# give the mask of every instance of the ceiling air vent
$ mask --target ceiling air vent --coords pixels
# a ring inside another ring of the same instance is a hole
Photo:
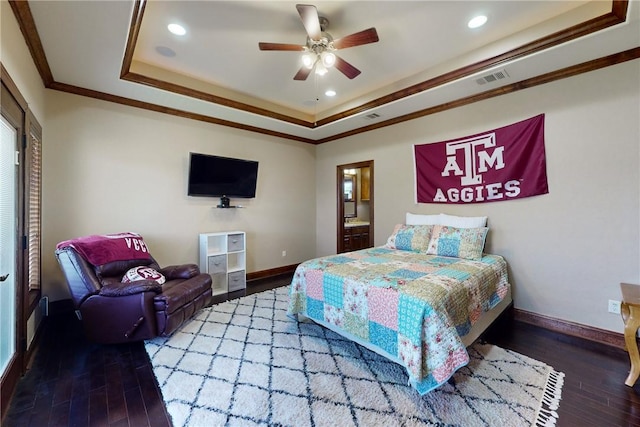
[[[480,85],[482,85],[495,82],[495,81],[505,79],[509,77],[508,73],[503,69],[476,79],[476,83]]]
[[[367,120],[374,120],[382,116],[378,115],[380,114],[375,113],[371,113],[371,114],[366,115],[363,117]]]

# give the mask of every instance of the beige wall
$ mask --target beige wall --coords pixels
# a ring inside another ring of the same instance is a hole
[[[10,6],[6,0],[0,0],[0,61],[8,72],[23,96],[27,101],[30,109],[41,125],[44,125],[45,118],[44,114],[45,98],[46,91],[36,67],[33,61]]]
[[[622,332],[621,317],[607,313],[608,299],[620,300],[619,282],[640,283],[639,221],[640,109],[640,61],[636,60],[431,116],[319,146],[316,169],[318,256],[335,252],[335,219],[335,165],[373,159],[375,163],[375,240],[377,245],[383,244],[395,225],[404,221],[405,212],[468,215],[488,215],[490,229],[487,247],[490,252],[504,255],[509,263],[516,308],[599,328]],[[452,205],[414,204],[414,181],[412,161],[412,145],[446,140],[486,131],[525,119],[541,113],[546,113],[546,149],[550,194],[526,199],[464,206]]]
[[[260,271],[297,263],[315,256],[315,148],[310,145],[169,116],[45,89],[8,3],[1,0],[2,46],[0,59],[43,126],[43,197],[42,274],[43,292],[52,302],[69,296],[54,255],[56,242],[81,235],[132,230],[142,234],[160,263],[166,264],[198,261],[198,234],[204,232],[239,230],[247,232],[247,272]],[[219,201],[213,198],[195,198],[185,195],[189,151],[259,160],[257,198],[248,200],[231,199],[247,208],[225,210],[213,208]]]
[[[300,262],[315,256],[315,148],[311,145],[170,116],[59,92],[51,91],[47,97],[47,116],[43,176],[43,275],[48,294],[54,300],[66,297],[66,290],[53,254],[56,242],[82,235],[134,231],[142,234],[161,265],[198,261],[198,233],[239,230],[247,232],[247,272],[260,271]],[[245,209],[216,209],[219,199],[186,196],[189,151],[255,160],[259,162],[256,199],[232,199],[232,203],[244,205]]]
[[[316,147],[140,110],[44,89],[6,0],[1,0],[1,60],[44,127],[43,214],[43,290],[53,301],[68,296],[52,252],[58,241],[83,234],[134,230],[143,234],[161,264],[197,261],[197,233],[237,229],[247,231],[248,271],[260,271],[336,252],[335,187],[336,165],[373,159],[375,163],[375,242],[382,245],[395,224],[403,221],[405,211],[424,213],[444,212],[461,215],[488,215],[491,229],[487,249],[505,256],[510,265],[516,307],[549,316],[619,332],[622,328],[619,316],[607,314],[607,299],[620,299],[618,282],[640,282],[639,252],[640,192],[640,124],[640,90],[637,78],[640,72],[638,60]],[[502,126],[541,113],[546,113],[546,147],[550,194],[514,201],[464,206],[414,205],[411,145],[450,139]],[[187,152],[194,151],[260,160],[258,198],[244,202],[246,209],[225,211],[212,208],[217,200],[186,197]]]

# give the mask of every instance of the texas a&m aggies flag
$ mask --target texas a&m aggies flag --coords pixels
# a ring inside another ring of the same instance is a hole
[[[459,139],[429,144],[414,145],[414,156],[417,203],[455,203],[459,204],[501,201],[527,197],[548,193],[544,139],[544,113],[532,118],[504,127]]]

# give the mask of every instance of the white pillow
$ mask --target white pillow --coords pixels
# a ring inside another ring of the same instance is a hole
[[[441,225],[459,228],[477,228],[486,227],[487,220],[487,216],[473,217],[466,217],[443,214],[440,214],[440,221],[439,225]]]
[[[488,216],[474,217],[467,217],[450,215],[441,213],[437,215],[431,215],[413,214],[407,211],[405,223],[407,225],[442,225],[459,228],[477,228],[486,227],[487,220]]]
[[[441,225],[440,219],[441,215],[431,215],[413,214],[407,211],[406,216],[405,225]]]

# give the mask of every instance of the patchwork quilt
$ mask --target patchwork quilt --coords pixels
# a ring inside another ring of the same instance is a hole
[[[447,381],[455,371],[469,362],[469,356],[460,337],[466,335],[479,317],[499,303],[507,293],[509,287],[506,261],[501,256],[484,254],[480,260],[472,260],[432,255],[411,251],[392,249],[384,246],[309,260],[299,265],[294,275],[289,291],[288,315],[301,314],[309,318],[326,322],[367,342],[399,360],[407,369],[410,383],[423,395]]]

